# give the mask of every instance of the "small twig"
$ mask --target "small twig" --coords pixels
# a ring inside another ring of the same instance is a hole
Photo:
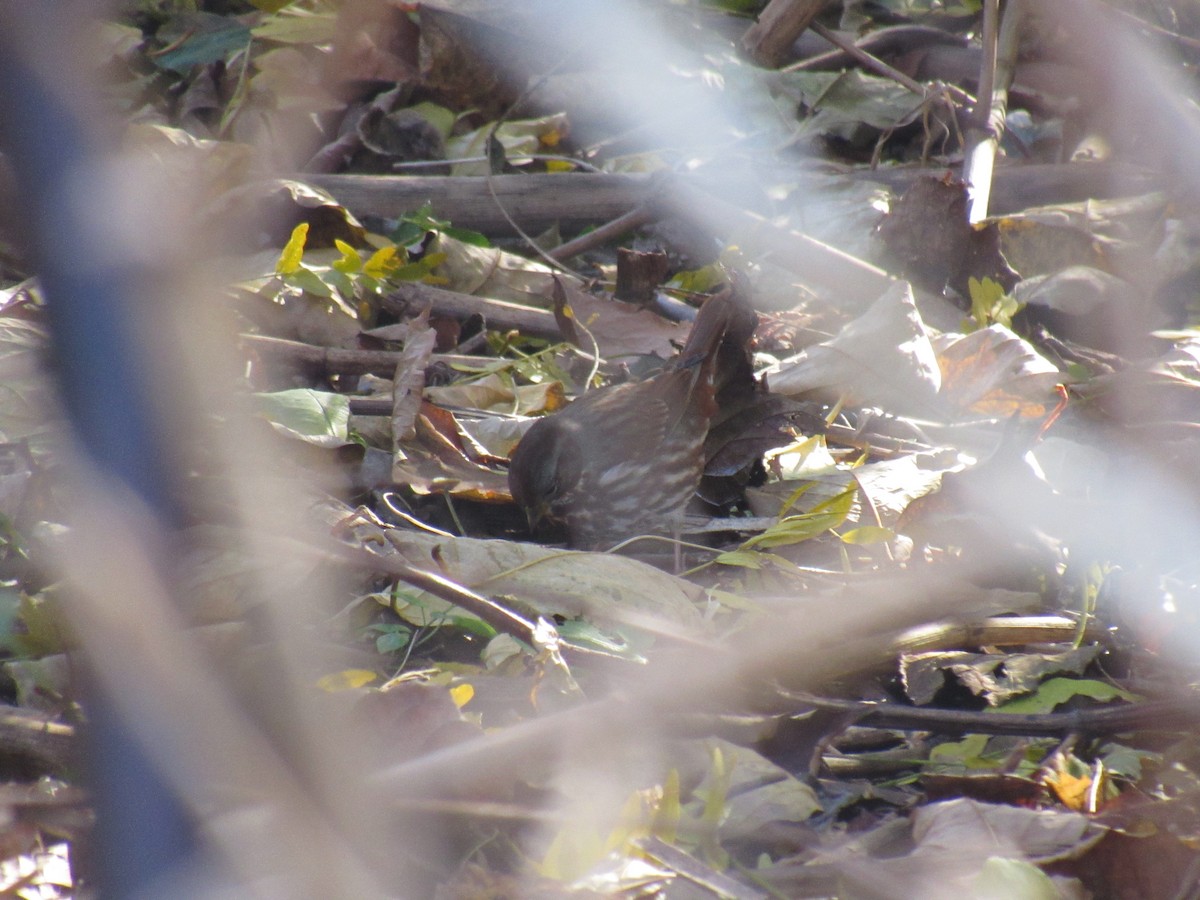
[[[557,260],[566,260],[603,244],[633,229],[656,219],[658,215],[651,203],[647,202],[575,239],[549,251],[548,255]]]
[[[507,607],[451,581],[443,576],[414,567],[394,556],[387,556],[365,549],[340,545],[333,551],[336,556],[347,562],[398,578],[411,586],[416,587],[474,614],[500,632],[511,635],[532,647],[539,647],[535,624]],[[606,661],[617,661],[628,664],[627,659],[597,650],[563,642],[561,646],[565,656]]]
[[[868,69],[884,77],[892,79],[907,89],[921,96],[927,96],[930,90],[924,85],[869,53],[849,40],[818,22],[814,21],[809,25],[810,29],[845,52]],[[787,72],[789,68],[785,68],[780,71]]]
[[[393,163],[391,168],[395,171],[451,166],[460,164],[486,162],[490,161],[487,156],[476,156],[472,157],[451,158],[442,160],[425,160]],[[564,162],[572,164],[585,171],[592,173],[603,173],[601,168],[584,160],[571,156],[547,154],[532,154],[520,153],[518,158],[524,160]]]
[[[1008,714],[910,707],[895,703],[880,703],[823,698],[805,694],[792,694],[793,698],[805,705],[827,710],[860,714],[854,724],[910,731],[932,731],[942,734],[962,734],[969,733],[1050,737],[1073,735],[1105,735],[1149,728],[1156,730],[1188,730],[1200,720],[1200,703],[1193,697],[1046,714]]]

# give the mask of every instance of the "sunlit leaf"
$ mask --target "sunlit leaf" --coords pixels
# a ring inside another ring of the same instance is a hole
[[[895,538],[895,532],[888,528],[879,526],[862,526],[847,531],[839,535],[840,539],[846,544],[861,545],[867,545],[887,542]]]
[[[363,273],[374,278],[382,279],[393,273],[402,263],[406,256],[402,247],[394,245],[381,248],[373,253],[363,266]]]
[[[1057,771],[1049,773],[1045,776],[1046,783],[1050,786],[1059,799],[1067,808],[1078,811],[1084,809],[1087,805],[1087,799],[1092,786],[1092,780],[1091,773],[1086,771],[1079,776],[1069,771]]]
[[[448,225],[439,230],[447,236],[467,244],[474,246],[487,248],[492,246],[489,239],[480,232],[468,229]]]
[[[1102,702],[1108,702],[1119,699],[1131,702],[1138,698],[1134,695],[1108,683],[1089,679],[1076,679],[1057,677],[1044,681],[1032,695],[1009,701],[993,709],[996,713],[1012,713],[1027,714],[1052,712],[1056,707],[1078,696],[1083,696]]]
[[[290,237],[281,254],[275,270],[282,275],[288,275],[296,273],[300,267],[310,225],[306,222],[302,222],[293,229]]]
[[[348,274],[359,272],[363,267],[362,258],[356,249],[340,239],[335,239],[334,243],[336,248],[342,255],[339,259],[332,263],[332,268],[340,272]]]
[[[758,570],[763,567],[763,558],[761,554],[748,550],[739,549],[722,553],[715,558],[714,562],[721,565],[727,565]]]
[[[260,393],[255,395],[260,409],[269,420],[301,435],[314,436],[330,436],[344,439],[348,438],[349,410],[349,398],[344,395],[307,389],[295,389],[272,393]]]

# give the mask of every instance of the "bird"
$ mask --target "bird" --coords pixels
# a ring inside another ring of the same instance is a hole
[[[687,503],[696,491],[705,466],[704,441],[718,407],[716,402],[722,343],[728,337],[741,343],[740,353],[744,353],[757,316],[734,298],[734,290],[727,288],[708,298],[700,309],[681,352],[663,371],[646,380],[613,385],[588,392],[561,410],[536,421],[525,433],[511,456],[507,479],[514,502],[524,509],[532,532],[544,519],[565,525],[569,547],[581,549],[607,549],[637,534],[672,535],[679,533]]]

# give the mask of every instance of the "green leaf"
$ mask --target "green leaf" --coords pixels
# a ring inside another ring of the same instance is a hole
[[[251,41],[251,30],[233,18],[208,13],[196,12],[178,16],[158,30],[157,37],[166,43],[169,48],[151,56],[153,63],[160,68],[186,74],[195,66],[223,60],[248,47]]]
[[[681,290],[701,293],[709,291],[717,285],[727,280],[728,274],[719,264],[712,264],[697,269],[681,271],[675,274],[668,282],[668,286],[677,288]]]
[[[450,222],[435,218],[432,214],[432,204],[427,202],[418,209],[401,217],[397,226],[389,236],[395,243],[404,247],[409,247],[423,240],[427,234],[439,232],[464,243],[480,247],[491,247],[490,241],[482,233],[468,229],[453,227]]]
[[[397,624],[371,626],[376,630],[380,632],[375,640],[376,651],[382,654],[390,654],[404,649],[410,643],[412,636],[411,628]]]
[[[1162,755],[1148,751],[1132,748],[1116,743],[1109,743],[1100,747],[1099,754],[1103,762],[1105,770],[1111,775],[1128,778],[1134,782],[1142,777],[1143,762],[1161,762]]]
[[[314,296],[329,300],[334,294],[332,287],[318,273],[302,266],[300,269],[284,277],[287,284]]]
[[[762,533],[748,540],[743,544],[743,548],[759,547],[772,548],[797,543],[817,537],[842,522],[845,518],[827,513],[814,515],[806,514],[786,517]]]
[[[561,637],[573,644],[596,649],[628,659],[637,660],[643,659],[623,636],[612,632],[607,632],[585,620],[571,619],[556,625],[558,632]]]
[[[347,440],[350,408],[349,398],[343,395],[306,389],[295,389],[272,393],[260,393],[255,395],[260,409],[267,419],[304,436],[329,436]]]
[[[23,602],[21,592],[11,586],[0,586],[0,648],[7,653],[12,653],[19,643],[25,629],[20,617],[20,613]]]
[[[399,267],[391,274],[391,278],[401,281],[417,281],[429,279],[432,275],[435,268],[447,259],[446,253],[428,253],[419,260]]]
[[[991,769],[996,767],[999,761],[993,756],[986,755],[990,736],[979,734],[966,734],[961,741],[946,742],[933,747],[929,754],[930,763],[973,769]]]
[[[430,231],[412,222],[402,219],[395,229],[387,236],[399,246],[407,248],[420,244]]]
[[[761,554],[750,550],[739,549],[722,553],[713,560],[716,564],[740,567],[756,570],[763,568],[763,559]]]
[[[482,233],[470,229],[460,228],[455,226],[447,225],[441,229],[442,233],[449,237],[453,238],[467,244],[483,248],[487,248],[492,246],[489,239]]]
[[[1041,684],[1035,692],[1031,695],[1010,701],[990,710],[997,713],[1015,713],[1024,714],[1052,712],[1056,707],[1078,696],[1088,697],[1101,702],[1108,702],[1118,699],[1133,702],[1137,700],[1137,696],[1105,682],[1087,679],[1074,679],[1058,677],[1049,679]]]
[[[967,280],[971,303],[971,315],[976,328],[984,328],[994,323],[1008,327],[1012,326],[1012,318],[1022,307],[1013,297],[1007,294],[1002,285],[990,278],[978,279],[972,277]]]

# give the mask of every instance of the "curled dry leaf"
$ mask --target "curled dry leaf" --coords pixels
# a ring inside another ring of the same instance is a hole
[[[505,474],[481,463],[491,457],[462,430],[451,413],[428,402],[423,402],[414,424],[414,439],[397,448],[391,476],[395,483],[408,485],[417,494],[445,493],[488,502],[494,502],[509,498]]]
[[[496,373],[472,381],[425,389],[427,398],[443,406],[504,413],[534,413],[559,409],[567,403],[561,382],[553,381],[527,385],[514,385],[510,379],[505,379]]]
[[[394,374],[393,387],[392,434],[397,450],[402,443],[410,441],[415,437],[416,429],[415,421],[423,401],[425,382],[425,373],[436,345],[436,333],[429,325],[429,312],[428,308],[409,323],[409,331]]]

